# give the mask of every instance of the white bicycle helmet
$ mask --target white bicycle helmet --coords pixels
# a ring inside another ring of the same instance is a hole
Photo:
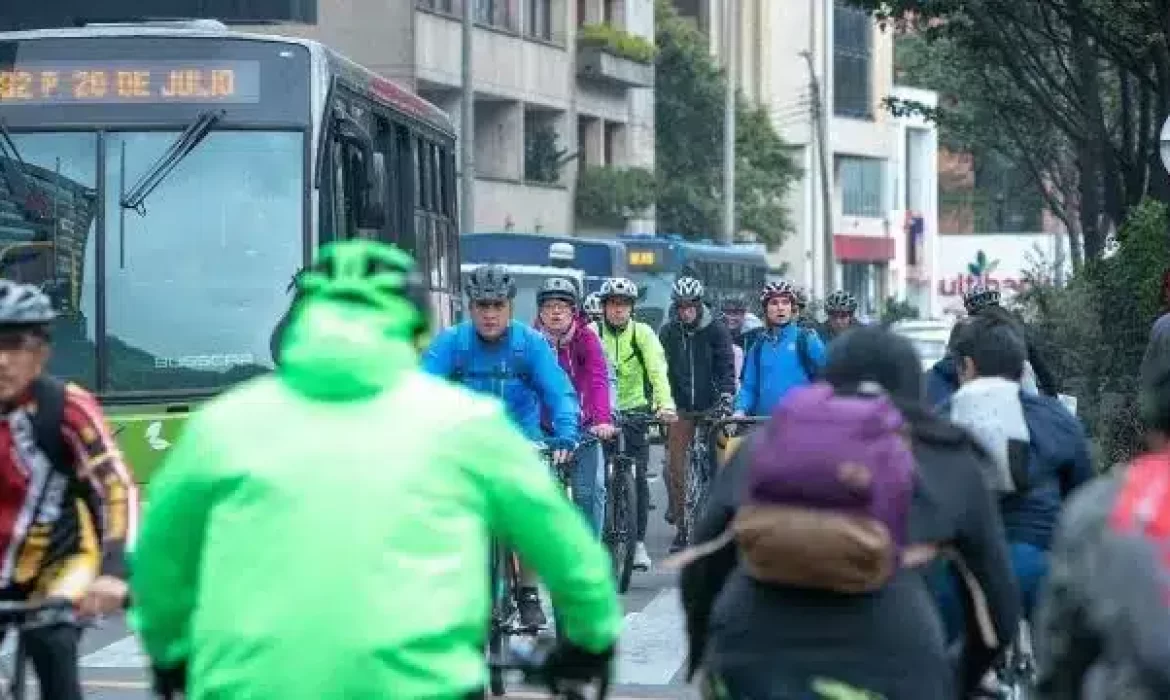
[[[590,316],[599,316],[602,314],[601,295],[597,292],[593,292],[586,296],[583,305],[583,312]]]
[[[701,300],[704,295],[704,287],[701,281],[693,277],[687,276],[683,276],[674,281],[672,288],[672,299],[676,302],[696,302]]]
[[[610,278],[605,281],[602,286],[599,293],[600,299],[603,303],[610,299],[627,299],[632,302],[636,302],[638,298],[638,289],[636,284],[631,280],[624,278]]]
[[[794,287],[787,281],[782,280],[777,282],[770,282],[766,284],[761,292],[759,297],[761,305],[766,306],[769,300],[776,297],[787,296],[795,303],[797,300],[797,295]]]

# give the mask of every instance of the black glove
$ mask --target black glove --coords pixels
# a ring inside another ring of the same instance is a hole
[[[187,667],[185,662],[175,667],[166,669],[152,666],[153,690],[157,697],[168,699],[179,697],[185,694],[187,679]]]
[[[599,653],[590,652],[561,638],[556,644],[547,657],[543,665],[543,672],[550,685],[562,680],[586,682],[602,678],[608,678],[610,665],[614,654],[614,647],[610,647]]]

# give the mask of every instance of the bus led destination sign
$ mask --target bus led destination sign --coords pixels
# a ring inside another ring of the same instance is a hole
[[[112,61],[103,63],[61,63],[0,66],[0,105],[105,104],[134,103],[201,103],[250,104],[260,102],[260,71],[258,61],[211,61],[193,62],[169,61],[142,63]]]

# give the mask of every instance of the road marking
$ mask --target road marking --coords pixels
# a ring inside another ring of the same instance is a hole
[[[81,668],[130,669],[147,667],[146,659],[135,635],[130,635],[121,639],[83,657],[80,662]]]
[[[684,617],[678,588],[664,588],[651,602],[640,611],[627,615],[626,623],[619,642],[619,659],[616,683],[628,685],[667,685],[682,667],[686,656],[686,638]]]

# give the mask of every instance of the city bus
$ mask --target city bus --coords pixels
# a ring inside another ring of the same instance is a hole
[[[462,261],[469,263],[500,263],[543,266],[561,263],[581,270],[584,274],[586,293],[597,291],[604,280],[613,277],[624,277],[628,275],[625,246],[618,240],[578,238],[572,236],[506,232],[492,233],[466,233],[461,240]],[[566,244],[572,246],[573,258],[565,260],[557,260],[558,247],[563,250]]]
[[[52,295],[59,311],[51,371],[98,394],[140,482],[146,480],[179,432],[185,415],[201,400],[272,369],[272,332],[289,303],[292,278],[323,242],[358,237],[398,243],[416,256],[429,279],[433,312],[439,324],[451,323],[460,311],[454,128],[445,114],[416,95],[310,40],[233,32],[219,22],[197,21],[93,26],[0,33],[0,276],[38,284]]]
[[[761,249],[743,246],[724,246],[687,241],[678,236],[630,236],[621,237],[626,247],[631,280],[638,284],[641,297],[637,313],[639,318],[655,327],[664,323],[671,301],[671,293],[674,280],[685,273],[704,281],[707,301],[714,303],[730,294],[743,294],[750,300],[755,299],[765,284],[769,265]]]

